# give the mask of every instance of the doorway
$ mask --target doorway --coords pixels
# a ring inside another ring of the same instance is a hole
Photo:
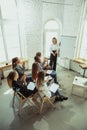
[[[55,21],[57,20],[52,20],[48,21],[45,25],[44,38],[44,55],[45,57],[49,57],[50,55],[50,46],[52,43],[52,38],[55,37],[56,37],[58,42],[60,42],[61,36],[61,32],[60,34],[61,30],[60,32],[60,25]]]

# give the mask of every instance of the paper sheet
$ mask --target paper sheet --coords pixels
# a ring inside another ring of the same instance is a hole
[[[53,78],[50,76],[45,76],[45,80],[49,79],[50,80]]]
[[[30,82],[27,87],[27,89],[32,90],[34,90],[35,86],[35,83],[31,82]]]
[[[59,85],[55,83],[53,83],[50,87],[49,85],[49,90],[54,93],[56,92],[59,87]]]
[[[47,70],[47,74],[51,74],[52,72],[52,70]]]

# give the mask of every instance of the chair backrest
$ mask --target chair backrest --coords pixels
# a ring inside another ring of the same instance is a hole
[[[7,82],[9,87],[12,88],[12,80],[8,78],[7,77]]]
[[[25,97],[22,93],[18,92],[17,92],[13,90],[15,95],[18,94],[18,96],[22,98],[23,99],[25,99]],[[7,77],[7,82],[9,87],[12,88],[12,80],[8,78]]]

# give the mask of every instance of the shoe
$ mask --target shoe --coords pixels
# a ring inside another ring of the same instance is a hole
[[[61,98],[60,96],[57,100],[62,102],[63,100],[62,96]]]
[[[61,100],[57,97],[56,96],[54,103],[58,102],[59,101]]]
[[[66,97],[62,95],[61,94],[61,98],[63,98],[63,100],[68,100],[68,97]]]
[[[63,97],[63,100],[68,100],[68,97]]]

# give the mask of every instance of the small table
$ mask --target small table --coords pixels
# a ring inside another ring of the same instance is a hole
[[[79,66],[84,70],[83,75],[83,77],[85,77],[85,73],[87,68],[87,64],[80,64]]]
[[[6,65],[5,63],[1,64],[0,65],[0,69],[1,77],[4,78],[4,70],[7,70],[12,69],[12,62],[11,62]],[[28,64],[28,60],[26,59],[21,59],[21,63],[26,62],[24,63]]]
[[[74,78],[72,87],[71,94],[72,94],[86,98],[87,98],[87,78],[79,77],[75,76],[75,78]],[[82,95],[79,95],[78,91],[76,92],[78,93],[74,92],[74,90],[76,87],[80,89],[82,89]]]

